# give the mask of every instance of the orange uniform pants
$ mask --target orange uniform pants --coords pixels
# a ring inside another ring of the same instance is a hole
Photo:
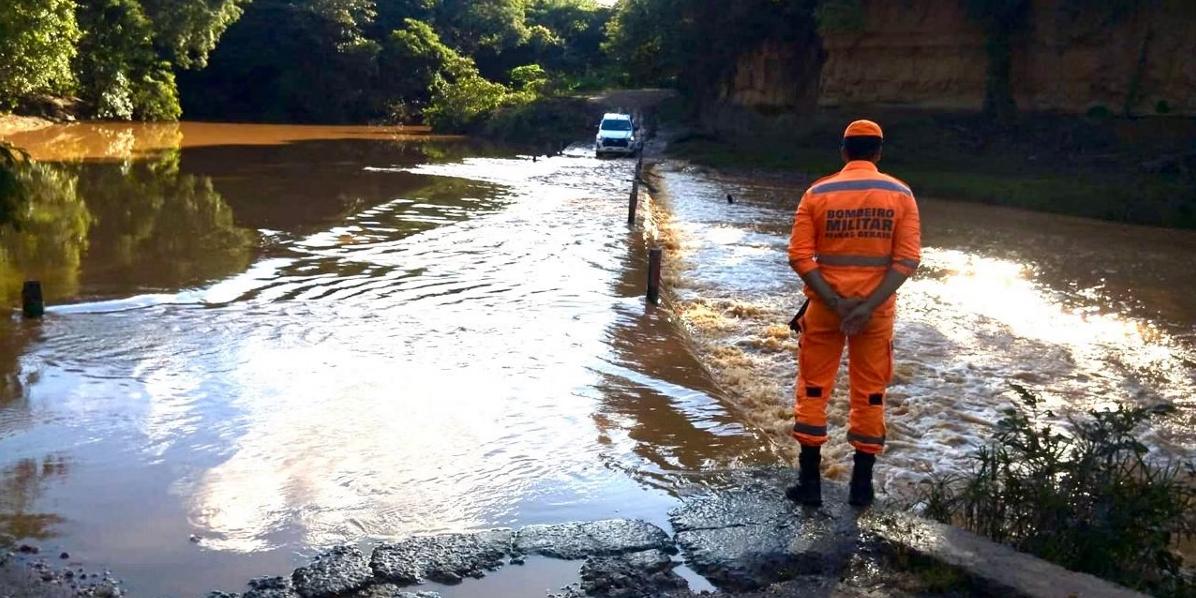
[[[796,389],[795,422],[792,435],[803,446],[820,446],[828,440],[826,409],[834,387],[844,346],[849,346],[850,410],[847,437],[850,443],[859,451],[874,454],[883,453],[886,431],[884,415],[884,396],[892,375],[892,343],[894,316],[893,310],[878,310],[861,333],[847,338],[840,330],[840,320],[837,314],[819,300],[812,300],[800,323],[801,335],[799,342],[799,370]]]

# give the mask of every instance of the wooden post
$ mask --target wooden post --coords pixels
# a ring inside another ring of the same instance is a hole
[[[637,181],[641,178],[642,174],[643,166],[643,161],[642,148],[639,153],[638,159],[636,164],[635,173],[635,177]]]
[[[647,292],[647,298],[650,303],[654,305],[659,304],[660,287],[663,251],[660,247],[650,248],[649,259],[648,281]]]
[[[23,286],[22,291],[22,302],[24,315],[28,318],[38,318],[44,315],[45,308],[42,287],[40,281],[26,281]]]
[[[637,208],[638,207],[639,185],[638,177],[633,181],[629,199],[628,224],[633,225],[635,224]]]

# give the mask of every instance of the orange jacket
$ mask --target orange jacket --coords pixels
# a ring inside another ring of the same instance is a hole
[[[816,181],[806,192],[797,209],[788,251],[790,263],[798,273],[804,275],[815,269],[820,269],[825,279],[838,294],[845,297],[866,297],[879,286],[889,267],[910,276],[919,265],[921,248],[919,211],[912,191],[902,181],[879,172],[875,164],[868,161],[851,161],[838,173]],[[894,296],[877,311],[890,311],[894,304]],[[807,288],[806,294],[815,299],[813,291]]]

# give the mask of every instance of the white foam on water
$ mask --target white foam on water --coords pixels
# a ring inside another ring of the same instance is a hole
[[[1038,394],[1058,422],[1091,409],[1170,402],[1180,407],[1181,414],[1149,430],[1145,439],[1162,459],[1192,455],[1196,360],[1191,336],[1174,333],[1148,318],[1101,308],[1098,292],[1076,294],[1068,281],[1055,281],[1062,290],[1045,281],[1031,260],[1018,261],[962,246],[926,246],[921,272],[902,289],[895,333],[895,376],[887,396],[888,446],[877,473],[880,486],[888,492],[903,494],[930,475],[958,473],[970,468],[969,455],[988,442],[1004,410],[1015,406],[1012,384],[1019,384]],[[665,277],[675,300],[673,307],[687,328],[694,349],[719,384],[743,410],[743,417],[766,432],[794,458],[797,446],[790,438],[797,339],[785,326],[802,300],[799,278],[788,268],[786,251],[793,210],[802,188],[781,189],[720,178],[668,163],[657,169],[662,236],[668,248]],[[849,473],[851,448],[844,439],[848,411],[845,356],[828,414],[832,440],[824,448],[825,474],[842,479]],[[740,203],[728,206],[723,198],[731,186]]]

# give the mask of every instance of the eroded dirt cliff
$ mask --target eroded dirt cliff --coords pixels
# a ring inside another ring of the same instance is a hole
[[[767,40],[741,58],[735,75],[723,91],[723,98],[732,104],[767,111],[791,109],[809,105],[816,80],[818,105],[884,104],[937,109],[979,110],[982,105],[988,60],[985,49],[986,36],[965,11],[963,2],[948,0],[864,0],[861,24],[843,31],[822,31],[820,48],[795,47],[805,42]],[[1021,109],[1083,113],[1098,108],[1120,115],[1128,108],[1132,114],[1196,115],[1196,6],[1185,2],[1164,2],[1120,12],[1107,8],[1074,9],[1076,3],[1065,0],[1033,0],[1027,25],[1014,37],[1012,91]]]

